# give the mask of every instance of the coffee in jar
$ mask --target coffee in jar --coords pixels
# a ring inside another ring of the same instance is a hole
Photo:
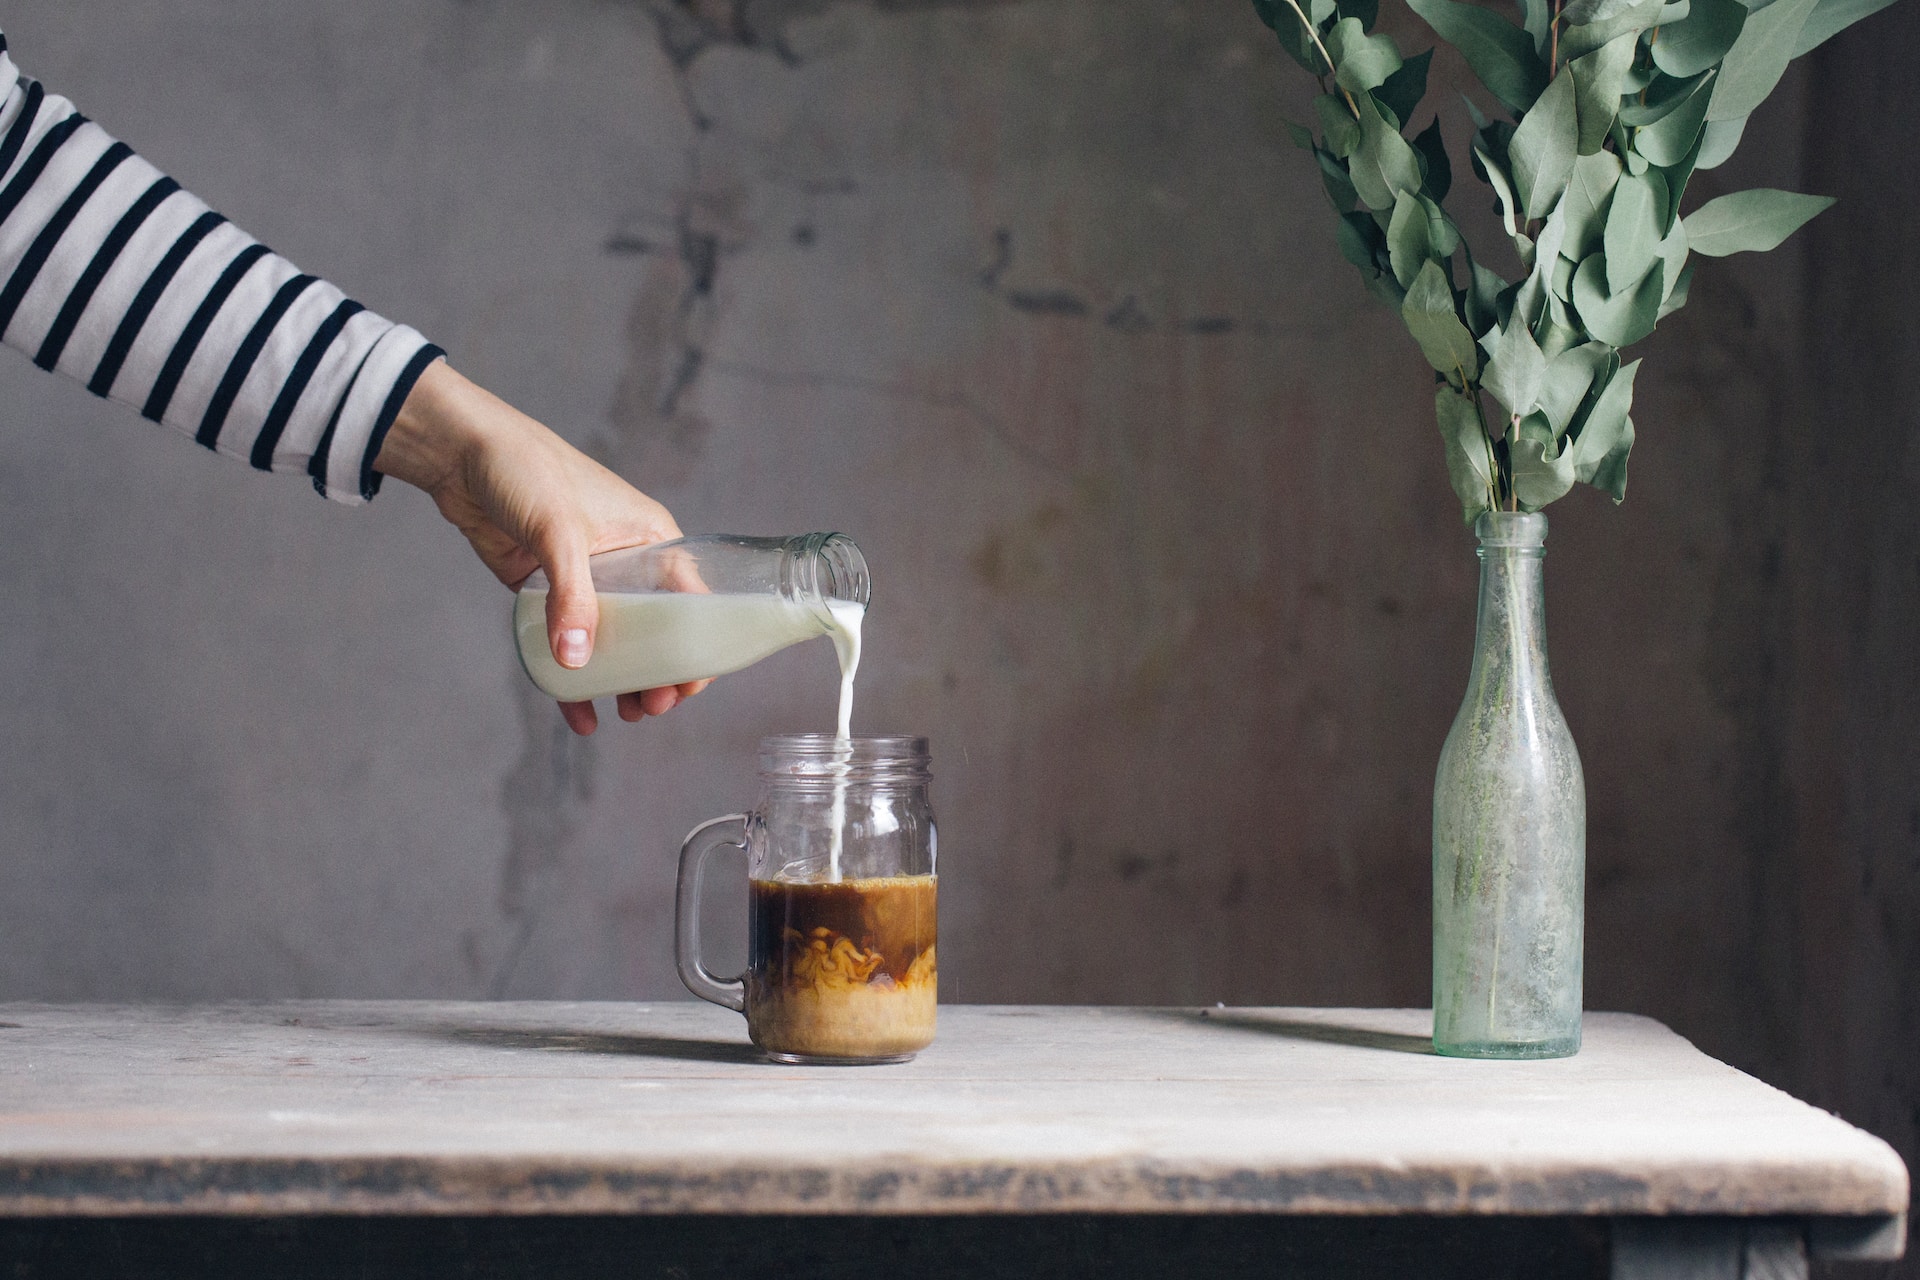
[[[751,879],[746,1009],[750,1039],[772,1057],[783,1060],[881,1059],[909,1057],[934,1038],[937,1000],[936,920],[937,878],[931,875],[900,875],[816,882]]]

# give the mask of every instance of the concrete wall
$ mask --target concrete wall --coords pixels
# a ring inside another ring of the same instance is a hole
[[[933,736],[945,861],[943,989],[959,1000],[1425,1003],[1430,772],[1466,679],[1475,566],[1443,475],[1421,361],[1333,250],[1330,213],[1282,121],[1307,114],[1304,82],[1243,5],[1222,0],[647,0],[10,2],[0,9],[17,60],[277,248],[446,345],[457,365],[606,459],[700,531],[848,530],[865,546],[878,581],[857,725]],[[395,488],[362,513],[222,462],[9,356],[0,365],[9,444],[0,467],[0,582],[13,605],[1,694],[0,993],[13,996],[440,995],[671,997],[670,856],[689,825],[747,802],[758,736],[829,725],[833,663],[824,643],[780,655],[663,720],[573,743],[513,663],[503,596],[419,495]],[[1646,346],[1631,497],[1620,510],[1584,490],[1552,509],[1549,605],[1558,688],[1584,755],[1591,804],[1588,1005],[1660,1015],[1713,1051],[1804,1089],[1914,1149],[1917,1031],[1916,528],[1911,245],[1894,212],[1915,127],[1883,29],[1842,40],[1789,80],[1705,193],[1758,183],[1842,193],[1846,203],[1780,254],[1703,265],[1691,303]]]

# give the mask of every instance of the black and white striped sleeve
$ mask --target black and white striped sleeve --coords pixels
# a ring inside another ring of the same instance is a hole
[[[14,66],[0,34],[0,86],[11,87],[0,110],[0,336],[42,368],[60,371],[219,452],[268,471],[306,473],[325,497],[355,505],[372,497],[380,483],[372,463],[397,412],[422,370],[443,353],[410,327],[384,319],[267,249]]]

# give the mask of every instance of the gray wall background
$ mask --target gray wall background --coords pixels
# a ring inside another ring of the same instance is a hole
[[[1467,674],[1476,565],[1446,485],[1419,357],[1334,251],[1330,213],[1282,121],[1307,115],[1306,83],[1243,4],[1220,0],[395,0],[7,1],[0,12],[17,61],[275,247],[444,344],[459,367],[610,462],[698,531],[848,530],[866,548],[877,582],[856,724],[933,736],[945,863],[943,993],[960,1000],[1425,1004],[1430,774]],[[0,696],[0,996],[71,999],[303,995],[663,998],[680,995],[670,959],[672,851],[691,824],[748,803],[758,736],[830,725],[834,665],[824,643],[785,652],[661,720],[575,742],[516,669],[503,594],[421,496],[397,485],[358,513],[218,459],[9,355],[0,359],[0,587],[10,604]],[[1730,166],[1698,180],[1696,198],[1755,183],[1839,194],[1843,202],[1778,254],[1703,264],[1690,305],[1645,346],[1631,496],[1619,510],[1585,490],[1553,508],[1548,600],[1557,686],[1584,755],[1590,800],[1588,1005],[1655,1014],[1714,1052],[1841,1111],[1915,1154],[1920,1118],[1919,452],[1911,169],[1919,129],[1895,52],[1920,40],[1910,3],[1837,40],[1790,75]]]

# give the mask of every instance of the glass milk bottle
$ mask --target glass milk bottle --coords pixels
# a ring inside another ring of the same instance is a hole
[[[702,679],[738,671],[788,646],[820,635],[855,636],[870,595],[870,574],[858,548],[845,534],[820,532],[785,538],[703,535],[593,555],[589,565],[600,609],[593,655],[582,669],[560,667],[550,651],[545,613],[550,581],[537,570],[521,586],[514,608],[515,640],[526,673],[541,690],[558,701],[575,702]]]

